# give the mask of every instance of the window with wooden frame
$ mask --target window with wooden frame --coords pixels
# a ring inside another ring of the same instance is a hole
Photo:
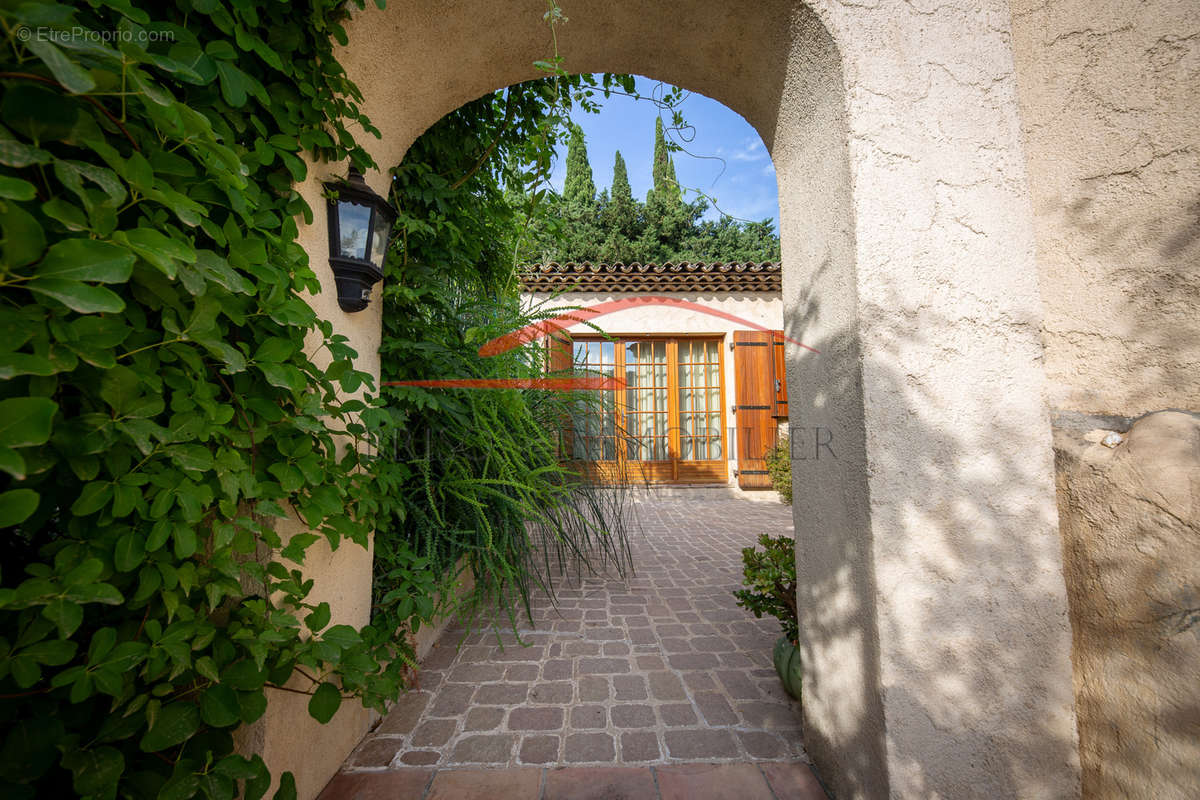
[[[602,397],[573,422],[571,457],[602,479],[618,481],[690,483],[724,483],[728,478],[724,424],[724,357],[719,336],[637,335],[606,338],[579,337],[572,342],[575,370],[592,374],[622,376],[626,385],[623,390],[601,392]]]

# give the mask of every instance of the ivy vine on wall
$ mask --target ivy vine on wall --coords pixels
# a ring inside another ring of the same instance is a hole
[[[3,44],[0,68],[0,517],[0,792],[6,797],[261,797],[271,782],[262,759],[235,754],[231,731],[263,715],[268,691],[296,674],[309,676],[310,714],[325,722],[351,693],[378,707],[397,692],[404,655],[386,632],[330,624],[330,607],[305,601],[312,584],[298,572],[306,548],[323,537],[332,545],[363,546],[372,526],[371,509],[359,507],[355,448],[340,457],[336,437],[363,437],[358,400],[342,400],[370,378],[354,370],[346,341],[317,319],[300,294],[320,287],[297,237],[297,216],[311,222],[312,212],[291,187],[306,177],[304,150],[321,159],[372,166],[349,129],[373,130],[356,105],[360,96],[331,55],[348,12],[344,1],[92,0],[89,4],[11,3],[0,8]],[[272,521],[290,515],[313,532],[282,541]],[[329,365],[319,368],[302,345],[315,334]],[[290,776],[282,776],[280,797],[294,791]]]

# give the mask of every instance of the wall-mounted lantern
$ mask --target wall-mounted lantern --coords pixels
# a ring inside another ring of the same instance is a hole
[[[352,166],[347,181],[324,183],[329,197],[327,205],[330,251],[330,262],[335,278],[339,306],[346,312],[358,312],[367,307],[372,286],[383,277],[382,267],[396,213],[386,200],[370,189],[360,172]]]

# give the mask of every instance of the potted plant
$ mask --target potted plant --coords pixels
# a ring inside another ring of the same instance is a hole
[[[761,550],[751,547],[742,549],[745,588],[734,592],[738,605],[751,611],[759,619],[766,613],[779,619],[783,634],[774,646],[774,664],[786,690],[794,698],[800,700],[802,677],[800,652],[798,646],[798,619],[796,599],[796,573],[794,539],[789,536],[772,537],[762,533],[757,540]]]

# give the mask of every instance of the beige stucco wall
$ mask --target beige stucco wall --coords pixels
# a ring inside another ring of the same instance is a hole
[[[1012,0],[1013,36],[1022,132],[1029,172],[1045,318],[1043,330],[1051,405],[1060,410],[1134,416],[1165,408],[1200,409],[1200,9],[1194,0]],[[1055,435],[1059,472],[1059,507],[1070,591],[1084,796],[1090,798],[1183,798],[1200,793],[1200,674],[1195,633],[1174,633],[1162,616],[1194,600],[1200,441],[1194,419],[1173,414],[1154,414],[1135,424],[1128,443],[1113,451],[1083,437],[1078,416],[1067,413]],[[1096,426],[1125,429],[1126,420],[1093,420]]]
[[[1012,0],[1013,46],[1017,68],[1022,134],[1028,161],[1045,316],[1046,367],[1053,407],[1132,416],[1161,408],[1200,408],[1200,4],[1193,0]]]
[[[788,363],[792,424],[829,426],[845,447],[837,460],[793,469],[805,500],[795,503],[805,662],[805,741],[823,777],[840,797],[1072,797],[1079,791],[1067,621],[1041,360],[1040,315],[1030,198],[1019,129],[1008,5],[1002,0],[958,0],[929,4],[770,0],[747,5],[705,0],[569,2],[558,45],[571,71],[635,71],[701,92],[738,110],[759,132],[773,155],[780,187],[785,323],[789,335],[820,349],[820,356],[792,351]],[[452,5],[396,0],[384,11],[368,9],[351,21],[343,63],[365,94],[363,106],[384,138],[367,144],[383,167],[397,163],[412,140],[442,115],[485,92],[539,74],[530,65],[550,52],[543,6],[533,0],[464,0]],[[353,318],[326,306],[335,328],[367,343],[379,326],[377,304]],[[323,219],[304,233],[314,261],[325,257]],[[333,751],[346,749],[329,731],[320,733]]]
[[[651,333],[708,334],[721,335],[724,361],[725,414],[722,422],[727,450],[728,484],[736,485],[735,472],[737,468],[735,418],[729,411],[736,404],[734,355],[729,349],[733,330],[751,330],[749,326],[694,310],[672,306],[653,306],[649,305],[620,310],[591,321],[608,335],[619,336]],[[691,293],[670,293],[670,298],[683,300],[732,315],[771,330],[783,329],[783,305],[780,293],[729,292]],[[561,307],[566,314],[573,307],[587,307],[594,304],[632,297],[637,295],[587,292],[571,292],[554,295],[539,293],[530,293],[522,297],[523,306],[530,309],[536,308],[544,313]],[[568,327],[571,333],[594,333],[595,329],[583,324]]]
[[[1200,415],[1161,411],[1138,420],[1114,450],[1100,444],[1106,431],[1083,426],[1055,431],[1059,465],[1059,505],[1075,630],[1075,659],[1084,796],[1093,800],[1184,800],[1200,794],[1200,625],[1195,624],[1200,613]]]

